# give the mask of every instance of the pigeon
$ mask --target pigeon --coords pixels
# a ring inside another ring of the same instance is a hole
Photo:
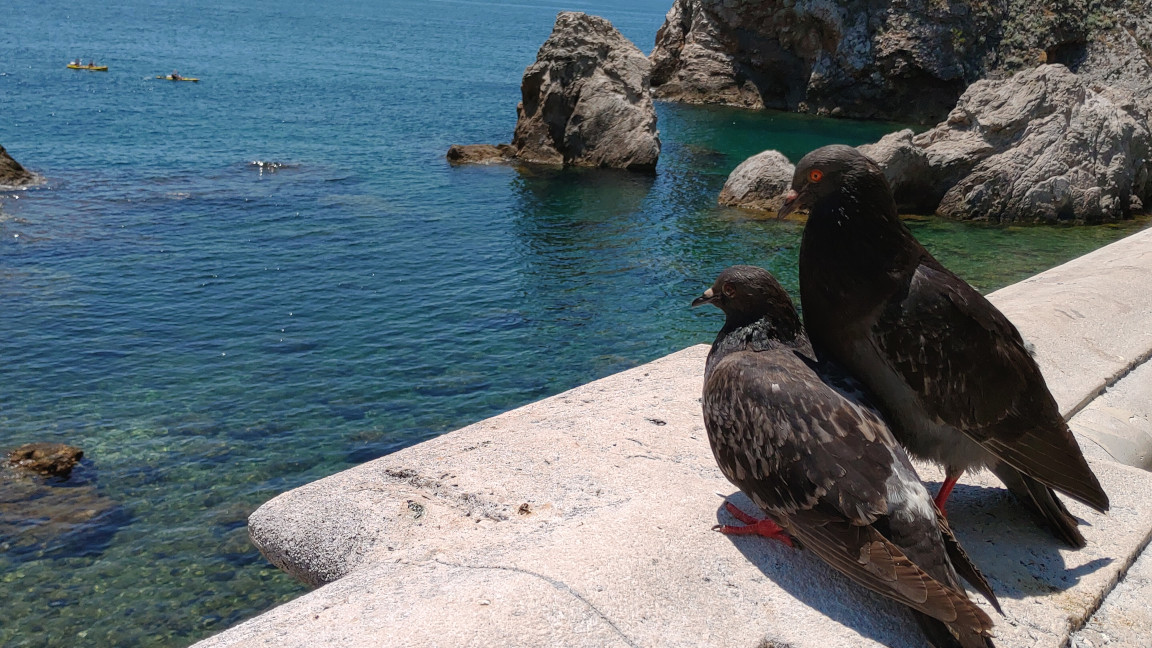
[[[800,293],[807,331],[819,357],[835,360],[872,391],[898,439],[912,456],[942,465],[947,475],[935,501],[942,511],[957,480],[966,471],[989,468],[1015,496],[1040,517],[1060,539],[1077,548],[1086,545],[1077,522],[1056,495],[1054,489],[1104,513],[1110,502],[1058,409],[1028,348],[1015,326],[976,290],[943,266],[915,238],[898,217],[888,182],[877,164],[854,148],[835,144],[815,150],[800,160],[779,218],[801,208],[809,211],[799,254]]]
[[[852,581],[909,607],[931,643],[938,648],[991,648],[990,617],[968,598],[958,581],[958,573],[1000,610],[990,586],[963,551],[905,454],[878,413],[860,398],[860,385],[831,363],[817,363],[792,300],[769,272],[754,266],[733,266],[723,271],[713,286],[691,305],[713,304],[725,312],[726,319],[707,357],[702,404],[705,424],[713,454],[723,474],[772,518],[758,522],[756,532],[792,544],[793,538]],[[732,506],[728,508],[744,521],[755,520]]]

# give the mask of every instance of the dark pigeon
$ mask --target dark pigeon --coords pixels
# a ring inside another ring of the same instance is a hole
[[[992,623],[988,615],[970,601],[958,581],[958,572],[1000,610],[991,588],[960,547],[904,453],[879,415],[859,398],[859,385],[829,362],[817,364],[795,308],[785,291],[766,270],[749,266],[727,268],[693,306],[710,303],[723,310],[727,318],[708,355],[702,400],[705,423],[713,453],[724,475],[773,519],[759,522],[759,533],[789,542],[789,535],[853,581],[909,607],[935,647],[989,648]]]
[[[800,251],[800,292],[807,330],[818,354],[842,364],[877,397],[897,438],[913,456],[942,464],[947,475],[935,502],[942,509],[957,479],[967,470],[988,468],[1061,539],[1078,548],[1086,544],[1075,519],[1056,496],[1053,488],[1103,512],[1110,503],[1071,433],[1016,327],[978,292],[939,263],[920,244],[898,217],[886,176],[873,161],[849,146],[826,146],[808,154],[799,162],[781,217],[797,209],[809,210]]]

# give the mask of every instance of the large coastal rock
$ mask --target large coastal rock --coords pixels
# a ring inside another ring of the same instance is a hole
[[[1068,220],[1094,222],[1124,218],[1147,205],[1152,187],[1149,182],[1149,159],[1152,149],[1148,118],[1131,93],[1085,80],[1061,65],[1044,65],[1000,81],[984,80],[971,85],[944,123],[916,136],[907,130],[887,136],[878,143],[859,148],[885,168],[900,207],[908,211],[932,211],[951,218],[1026,222]]]
[[[536,163],[649,170],[655,168],[660,150],[655,111],[649,87],[651,65],[644,54],[605,19],[576,12],[561,12],[558,16],[552,34],[539,50],[536,62],[526,69],[521,86],[522,100],[517,108],[518,118],[512,143],[518,158]]]
[[[36,183],[39,177],[28,171],[8,154],[4,148],[0,145],[0,187],[18,187]]]
[[[1142,66],[1148,66],[1149,23],[1148,0],[1048,0],[1040,4],[1019,0],[994,3],[940,2],[929,0],[848,0],[836,3],[819,0],[676,0],[656,38],[652,83],[656,98],[859,117],[934,122],[946,115],[968,84],[983,78],[1000,78],[1047,61],[1086,67],[1093,79],[1131,77],[1126,88],[1137,90],[1132,84],[1152,84]]]
[[[767,212],[777,212],[783,204],[784,196],[790,187],[795,167],[782,153],[774,150],[767,150],[748,158],[734,169],[725,183],[718,199],[719,204]]]

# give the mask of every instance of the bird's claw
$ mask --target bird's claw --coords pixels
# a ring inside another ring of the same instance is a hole
[[[766,518],[760,519],[748,514],[729,502],[725,502],[725,509],[738,520],[745,524],[741,526],[716,524],[711,529],[727,535],[758,535],[778,541],[790,547],[796,547],[794,539],[775,522]]]

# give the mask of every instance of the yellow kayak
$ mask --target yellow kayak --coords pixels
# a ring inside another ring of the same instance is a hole
[[[164,76],[157,76],[154,78],[173,81],[179,81],[198,82],[200,78],[184,77],[182,76],[178,77],[174,77],[171,75]]]
[[[99,66],[89,65],[77,65],[72,63],[68,63],[66,67],[70,69],[84,70],[97,71],[108,71],[108,66],[106,65]]]

